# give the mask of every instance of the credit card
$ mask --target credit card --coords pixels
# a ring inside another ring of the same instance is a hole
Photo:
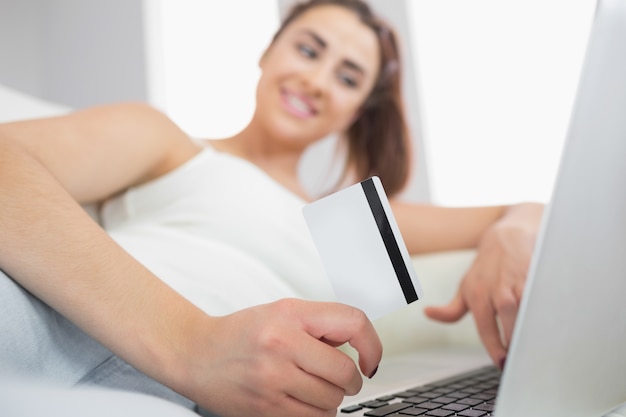
[[[306,205],[303,209],[303,214],[313,240],[338,301],[362,309],[371,321],[416,301],[423,297],[422,290],[406,247],[380,179],[375,176]]]

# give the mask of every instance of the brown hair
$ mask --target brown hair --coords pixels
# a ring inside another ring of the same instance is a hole
[[[411,163],[410,141],[404,113],[404,108],[401,90],[401,64],[397,38],[393,29],[373,12],[369,5],[362,0],[309,0],[294,5],[284,19],[272,42],[277,39],[288,25],[308,10],[321,5],[335,5],[343,7],[355,13],[363,24],[372,29],[378,39],[380,52],[380,65],[377,79],[372,90],[360,109],[358,117],[343,135],[347,140],[348,155],[346,168],[341,181],[352,171],[360,181],[374,175],[379,176],[387,194],[391,196],[401,191],[405,186],[409,176]]]

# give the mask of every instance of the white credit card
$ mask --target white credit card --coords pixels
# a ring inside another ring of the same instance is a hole
[[[361,309],[372,321],[422,298],[422,290],[406,247],[379,178],[375,176],[359,183],[348,187],[307,205],[303,209],[304,217],[338,301]]]

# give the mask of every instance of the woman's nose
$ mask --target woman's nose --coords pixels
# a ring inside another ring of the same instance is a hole
[[[309,88],[311,89],[312,93],[318,94],[322,94],[326,92],[330,88],[330,84],[332,79],[332,68],[326,64],[321,63],[312,67],[305,73],[304,77],[304,81]]]

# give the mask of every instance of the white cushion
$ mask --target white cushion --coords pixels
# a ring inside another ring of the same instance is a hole
[[[0,84],[0,123],[24,119],[55,116],[67,113],[72,109],[70,107],[40,99],[30,95]]]
[[[407,353],[421,349],[430,349],[434,347],[453,346],[477,347],[481,345],[472,317],[468,314],[458,322],[449,324],[436,322],[426,317],[423,310],[427,306],[447,304],[454,297],[459,284],[475,257],[475,250],[460,250],[440,252],[412,257],[416,273],[423,289],[423,298],[402,309],[375,321],[374,324],[383,342],[385,355],[393,355]]]

